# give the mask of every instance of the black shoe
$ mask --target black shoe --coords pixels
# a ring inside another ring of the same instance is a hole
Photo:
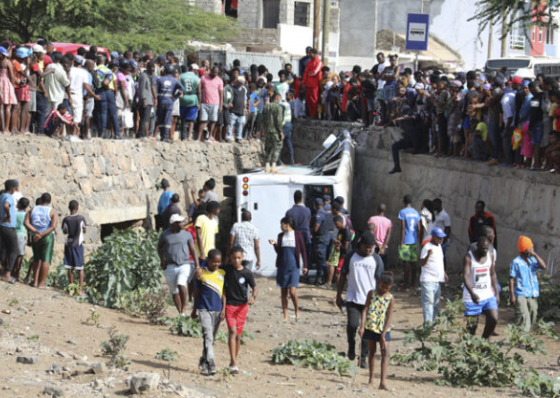
[[[363,358],[360,363],[360,368],[365,369],[369,368],[368,367],[368,366],[367,362],[365,358]]]
[[[212,375],[216,374],[216,366],[214,361],[213,360],[209,360],[207,363],[208,369],[208,375]]]
[[[205,358],[201,357],[199,361],[199,365],[200,373],[206,375],[207,375],[209,371],[209,367],[207,362]]]
[[[353,361],[355,358],[356,357],[355,352],[355,346],[350,345],[348,351],[348,356],[347,356],[350,361]]]
[[[162,142],[164,142],[168,143],[173,144],[173,140],[169,139],[170,138],[166,138],[162,140],[164,141]]]
[[[394,168],[388,173],[392,175],[393,174],[402,172],[403,171],[399,168]]]

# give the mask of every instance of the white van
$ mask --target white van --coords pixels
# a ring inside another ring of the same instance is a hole
[[[350,211],[352,200],[352,193],[354,158],[354,145],[351,135],[347,130],[337,136],[331,135],[323,144],[326,148],[308,166],[280,166],[277,174],[266,173],[261,169],[257,169],[238,175],[223,176],[224,196],[234,198],[237,220],[241,220],[241,209],[245,208],[252,213],[252,224],[258,228],[260,237],[261,267],[257,274],[271,277],[276,275],[276,254],[273,247],[268,243],[269,239],[276,239],[280,231],[280,221],[288,210],[294,205],[293,196],[296,190],[301,190],[304,195],[304,202],[306,206],[311,208],[314,199],[327,194],[334,198],[340,196],[345,199],[345,208]]]

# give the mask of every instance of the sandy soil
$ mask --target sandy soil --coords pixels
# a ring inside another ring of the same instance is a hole
[[[474,388],[470,390],[437,386],[432,382],[437,375],[416,372],[411,368],[390,365],[388,385],[391,391],[370,390],[366,386],[368,370],[363,370],[354,378],[347,376],[339,377],[331,372],[297,368],[291,365],[272,365],[270,350],[290,339],[315,339],[335,345],[339,351],[346,351],[346,316],[340,313],[334,304],[335,292],[301,284],[299,291],[302,319],[296,324],[293,312],[289,325],[283,324],[280,305],[280,292],[272,279],[259,278],[260,297],[250,311],[246,329],[256,338],[243,347],[239,359],[241,374],[229,377],[221,373],[211,378],[199,375],[197,365],[203,340],[172,335],[167,326],[151,326],[144,319],[131,317],[120,312],[101,308],[95,309],[100,315],[98,326],[86,322],[93,308],[91,304],[83,304],[57,290],[42,291],[19,284],[14,285],[0,284],[0,356],[0,397],[34,397],[40,395],[47,382],[63,388],[65,397],[108,397],[128,395],[127,379],[133,374],[146,371],[162,374],[167,365],[154,358],[156,353],[167,347],[179,353],[179,360],[172,365],[170,381],[176,384],[160,385],[158,392],[147,396],[278,397],[370,397],[486,397],[519,396],[515,389]],[[70,372],[80,368],[81,364],[108,360],[101,356],[100,343],[108,338],[108,328],[115,326],[119,332],[131,336],[125,352],[132,362],[128,371],[112,370],[100,375],[81,375],[68,378],[68,372],[51,374],[47,372],[53,364],[68,368]],[[403,332],[420,324],[422,319],[420,297],[409,293],[393,292],[396,298],[394,321],[392,352],[403,349]],[[528,364],[544,374],[560,377],[560,368],[556,364],[560,349],[560,344],[550,340],[545,340],[548,355],[536,357],[526,355]],[[218,369],[225,368],[229,363],[227,344],[217,343],[215,349]],[[500,334],[513,316],[513,309],[501,309]],[[28,365],[16,363],[16,357],[22,355],[37,355],[37,364]],[[174,317],[175,311],[170,306],[168,313]],[[176,391],[178,385],[187,386],[181,391]]]

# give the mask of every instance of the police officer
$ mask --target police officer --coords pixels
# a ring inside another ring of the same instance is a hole
[[[183,97],[184,87],[175,76],[177,72],[176,66],[168,64],[165,68],[165,75],[157,80],[156,89],[158,97],[157,112],[157,123],[159,127],[162,141],[172,143],[172,139],[170,139],[169,134],[172,122],[172,116],[174,100]]]
[[[106,60],[105,56],[101,54],[97,56],[96,62],[98,66],[95,70],[95,93],[99,99],[95,99],[94,108],[96,115],[98,134],[101,138],[109,138],[109,135],[107,131],[108,123],[108,97],[112,91],[112,85],[114,85],[114,75],[111,70],[106,65]],[[118,126],[116,126],[116,130],[118,133]]]
[[[326,283],[327,267],[327,251],[331,235],[329,231],[328,221],[326,217],[326,214],[323,210],[323,198],[316,198],[314,204],[316,212],[312,222],[312,227],[311,231],[312,235],[312,242],[313,254],[317,268],[317,278],[315,283],[320,285]]]

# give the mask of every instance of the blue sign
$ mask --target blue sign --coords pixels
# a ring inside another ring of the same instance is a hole
[[[406,38],[406,50],[426,51],[428,47],[429,33],[429,14],[408,14]]]

